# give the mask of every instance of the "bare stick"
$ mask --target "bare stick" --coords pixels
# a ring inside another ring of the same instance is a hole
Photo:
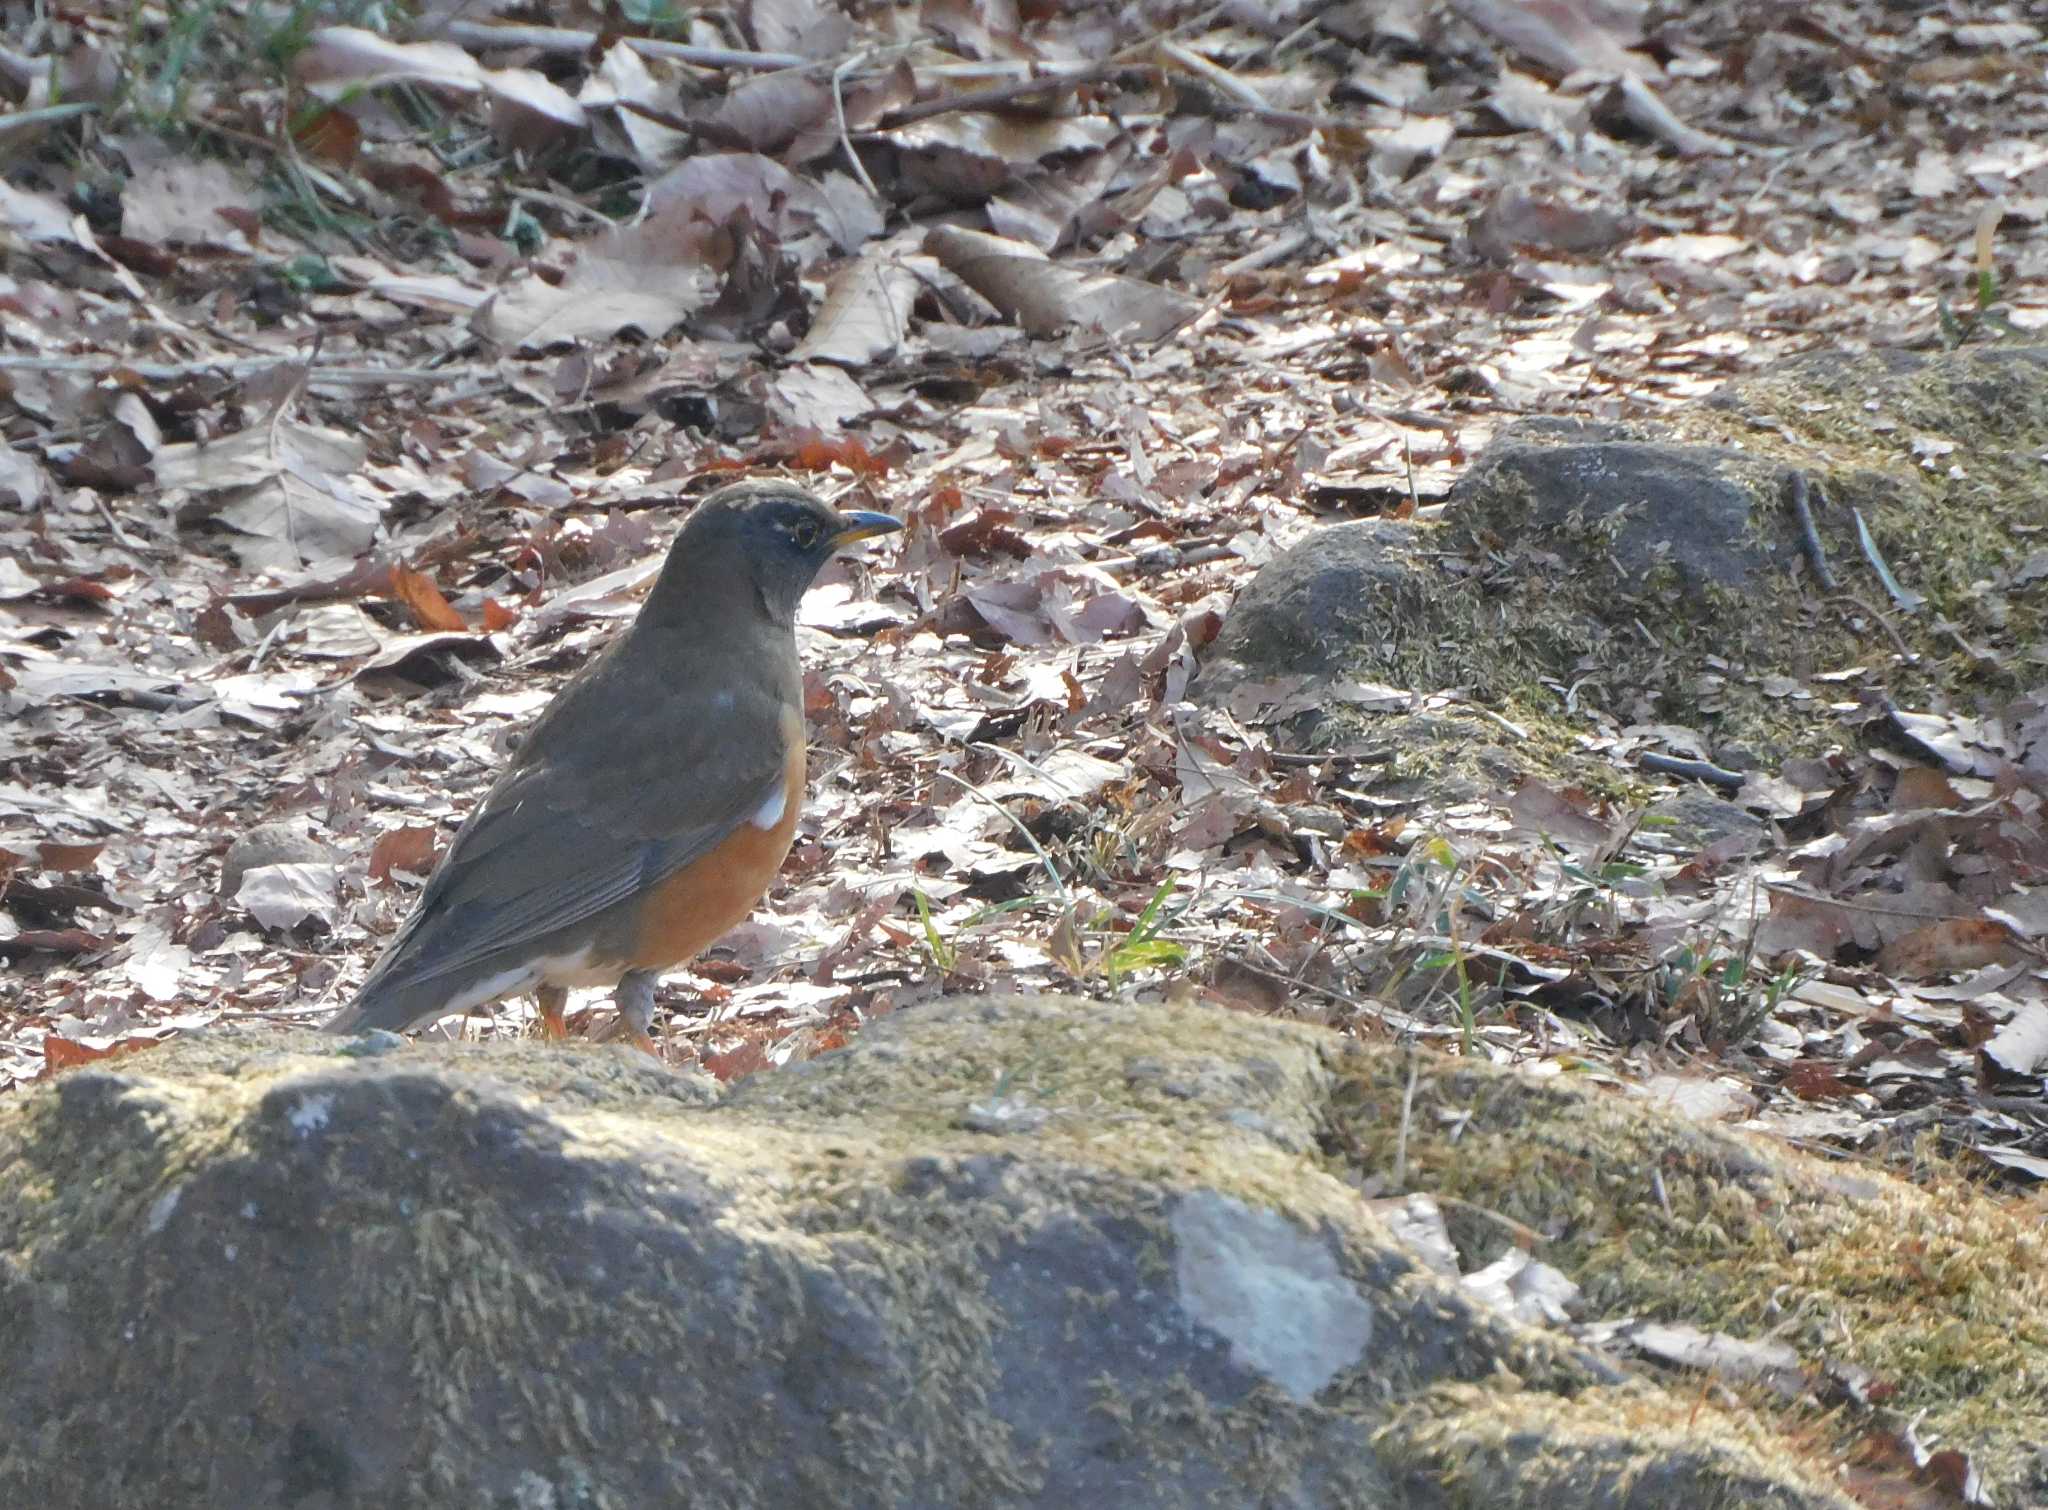
[[[105,378],[117,372],[131,372],[151,381],[172,381],[211,374],[239,377],[300,359],[286,352],[273,357],[190,361],[178,363],[148,363],[99,358],[0,356],[0,371],[13,370],[73,373]],[[415,383],[443,383],[464,369],[390,369],[366,367],[327,367],[309,369],[307,383],[317,386],[368,387]]]
[[[529,48],[553,54],[578,54],[590,52],[600,39],[598,32],[534,25],[502,24],[456,19],[436,29],[439,34],[467,48]],[[639,53],[712,69],[783,69],[811,65],[820,61],[794,54],[700,47],[639,37],[622,37],[617,40]]]
[[[1405,1187],[1408,1136],[1410,1131],[1414,1099],[1419,1076],[1419,1059],[1415,1050],[1410,1049],[1408,1075],[1403,1095],[1392,1174],[1392,1187],[1396,1192]]]
[[[945,113],[994,108],[1036,95],[1062,92],[1110,72],[1118,65],[1109,60],[1074,71],[1035,75],[1010,82],[913,103],[888,112],[878,124],[881,129],[892,129]]]
[[[844,103],[843,83],[847,74],[866,61],[867,54],[856,54],[835,67],[831,78],[833,106],[840,143],[854,174],[875,201],[879,203],[884,201],[884,197],[868,173],[850,138]]]
[[[1681,758],[1657,752],[1644,752],[1637,757],[1637,765],[1643,769],[1694,780],[1729,790],[1739,789],[1746,779],[1741,773],[1717,766],[1707,761]]]
[[[1804,471],[1795,470],[1790,473],[1788,483],[1791,507],[1800,532],[1801,541],[1817,582],[1824,592],[1835,592],[1839,585],[1827,558],[1818,534],[1810,502],[1810,483]]]

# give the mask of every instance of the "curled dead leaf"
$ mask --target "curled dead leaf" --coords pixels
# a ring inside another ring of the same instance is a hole
[[[401,565],[394,565],[389,573],[392,596],[405,605],[417,625],[423,630],[433,632],[462,632],[468,627],[428,575]]]
[[[388,831],[380,836],[373,847],[368,872],[371,882],[389,884],[395,870],[415,875],[426,875],[431,869],[436,857],[438,833],[432,825],[407,825]]]

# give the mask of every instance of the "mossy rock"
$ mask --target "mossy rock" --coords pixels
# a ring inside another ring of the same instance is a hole
[[[1204,654],[1191,696],[1244,718],[1277,724],[1297,746],[1329,751],[1390,749],[1399,756],[1383,787],[1427,786],[1441,796],[1468,796],[1512,782],[1533,753],[1467,705],[1426,705],[1419,693],[1458,685],[1478,629],[1468,614],[1474,599],[1444,568],[1442,532],[1435,527],[1392,521],[1361,521],[1320,529],[1261,568],[1233,605],[1216,640]]]
[[[1592,1316],[1646,1318],[1792,1346],[1811,1376],[1811,1395],[1789,1404],[1755,1390],[1759,1406],[1809,1443],[1819,1436],[1850,1456],[1866,1434],[1896,1433],[1915,1421],[1922,1440],[1962,1451],[1982,1477],[1989,1505],[2048,1505],[2048,1232],[2037,1209],[1992,1199],[1953,1171],[1930,1166],[1918,1184],[1793,1153],[1778,1143],[1653,1112],[1639,1098],[1429,1054],[1412,1066],[1392,1053],[1350,1056],[1332,1098],[1336,1138],[1361,1172],[1389,1169],[1399,1144],[1410,1188],[1434,1193],[1450,1213],[1465,1269],[1492,1261],[1521,1229],[1544,1235],[1538,1256],[1576,1279]],[[1475,1457],[1474,1483],[1498,1484],[1499,1444],[1451,1419],[1429,1429],[1464,1439],[1454,1457]],[[1866,1379],[1871,1396],[1888,1396],[1884,1410],[1857,1411],[1826,1400],[1829,1377]],[[1689,1493],[1642,1504],[1696,1504]]]
[[[1048,998],[946,1002],[882,1020],[848,1050],[723,1091],[614,1049],[353,1044],[313,1035],[215,1031],[63,1078],[0,1108],[0,1503],[45,1507],[340,1506],[960,1505],[1845,1506],[1827,1477],[1761,1417],[1638,1377],[1566,1334],[1509,1320],[1401,1248],[1326,1143],[1371,1076],[1335,1036],[1236,1014]]]
[[[1653,423],[1621,426],[1537,418],[1508,427],[1460,481],[1438,522],[1336,525],[1311,536],[1260,569],[1205,656],[1195,695],[1240,715],[1280,724],[1298,744],[1326,748],[1373,742],[1400,747],[1414,765],[1485,778],[1489,763],[1586,780],[1585,737],[1632,724],[1676,724],[1701,731],[1719,763],[1743,769],[1846,743],[1854,723],[1883,702],[1980,712],[2020,693],[2048,638],[2048,575],[2026,568],[2048,509],[2048,347],[1802,357]],[[1395,722],[1419,710],[1388,711],[1387,687],[1422,698],[1449,693],[1443,739]],[[1811,542],[1790,504],[1794,474],[1809,480]],[[1894,602],[1892,586],[1924,602]]]

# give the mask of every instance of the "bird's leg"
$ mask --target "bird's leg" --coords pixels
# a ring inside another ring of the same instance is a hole
[[[620,1021],[630,1042],[658,1059],[662,1056],[649,1031],[655,1003],[658,972],[651,970],[635,970],[626,974],[619,982],[614,998]]]
[[[542,1036],[551,1040],[561,1040],[567,1036],[564,1014],[568,993],[565,987],[550,985],[541,985],[535,992],[537,1006],[540,1014]]]

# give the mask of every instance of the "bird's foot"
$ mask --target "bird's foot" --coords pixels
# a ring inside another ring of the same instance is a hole
[[[561,1040],[568,1036],[564,1016],[568,992],[566,988],[558,986],[541,986],[536,992],[536,1002],[540,1017],[540,1030],[543,1037],[550,1040]]]
[[[653,971],[637,970],[628,973],[620,981],[614,999],[619,1015],[620,1029],[631,1044],[659,1060],[663,1056],[650,1031],[659,975]]]

